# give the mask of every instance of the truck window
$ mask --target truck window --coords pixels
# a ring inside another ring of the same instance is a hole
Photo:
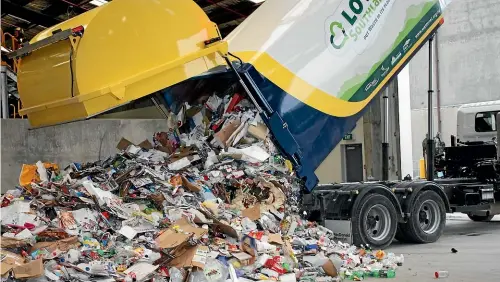
[[[478,132],[489,132],[496,131],[496,116],[499,111],[492,111],[488,112],[481,112],[476,114],[475,119],[475,131]]]

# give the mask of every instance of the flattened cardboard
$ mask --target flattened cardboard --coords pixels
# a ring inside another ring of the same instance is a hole
[[[285,244],[284,243],[280,234],[269,234],[268,237],[268,241],[269,243],[273,243],[281,245]]]
[[[127,149],[130,145],[136,145],[134,144],[130,141],[122,137],[118,144],[117,144],[116,148],[121,151],[123,151]]]
[[[14,248],[26,246],[28,244],[27,242],[23,240],[19,240],[14,238],[4,237],[2,236],[0,239],[0,247],[5,248]]]
[[[181,218],[181,219],[175,222],[172,226],[178,226],[183,232],[178,232],[173,229],[172,228],[168,229],[155,239],[159,247],[164,249],[168,249],[176,247],[187,241],[190,238],[191,234],[194,234],[194,238],[200,238],[207,233],[207,230],[202,228],[193,227],[185,218]]]
[[[246,209],[242,211],[242,216],[245,217],[246,217],[253,221],[260,219],[261,215],[260,206],[260,204],[258,204],[250,208]]]
[[[38,259],[25,264],[18,266],[13,269],[15,279],[22,279],[39,277],[43,275],[44,271],[42,259]]]
[[[265,140],[267,137],[268,133],[268,129],[265,125],[261,123],[257,123],[257,126],[253,125],[253,124],[249,126],[248,131],[249,134],[256,138],[261,140]]]
[[[149,150],[154,148],[152,144],[151,144],[149,140],[145,139],[147,140],[145,140],[138,144],[138,146],[144,149],[145,149]]]
[[[0,275],[2,276],[12,269],[13,268],[24,264],[25,260],[22,256],[16,254],[8,251],[2,250],[0,250],[0,255],[1,255],[3,259],[1,260],[0,267],[0,271],[1,271]]]
[[[169,265],[167,266],[179,268],[192,267],[197,267],[203,269],[205,266],[206,260],[208,256],[209,250],[208,246],[195,246],[188,249],[181,255],[177,257],[167,264]]]
[[[222,147],[226,147],[227,145],[226,143],[233,133],[237,130],[241,123],[240,120],[231,120],[228,125],[223,128],[218,132],[213,136]]]
[[[173,147],[169,144],[166,146],[164,146],[160,145],[156,146],[156,149],[165,153],[169,154],[169,155],[173,153],[174,151]]]
[[[234,238],[238,238],[238,234],[236,230],[232,227],[229,225],[217,220],[214,220],[214,222],[213,226],[215,229],[216,230],[224,234]]]
[[[64,252],[69,250],[70,249],[75,248],[80,246],[77,235],[72,237],[66,238],[61,240],[50,242],[39,242],[34,245],[31,249],[31,253],[32,252],[36,250],[44,248],[48,250],[47,251],[51,252],[57,249]]]

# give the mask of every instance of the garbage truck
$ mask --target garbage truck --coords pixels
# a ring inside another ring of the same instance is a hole
[[[443,12],[448,0],[321,0],[267,0],[226,37],[222,38],[217,27],[196,3],[190,0],[115,0],[42,31],[21,48],[8,55],[19,60],[18,87],[23,106],[21,113],[27,115],[32,127],[41,127],[90,118],[152,94],[188,83],[204,81],[204,85],[216,84],[224,85],[223,80],[237,81],[270,130],[275,147],[292,163],[295,173],[304,183],[303,213],[331,229],[338,239],[379,248],[387,247],[394,238],[421,243],[436,242],[443,232],[447,212],[488,211],[498,194],[498,184],[480,183],[477,179],[436,181],[389,181],[320,185],[314,172],[347,132],[351,131],[370,103],[444,22]],[[180,95],[197,95],[187,91]]]

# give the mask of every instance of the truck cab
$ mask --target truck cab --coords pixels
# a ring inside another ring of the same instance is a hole
[[[492,142],[496,139],[497,135],[496,117],[499,112],[500,114],[500,100],[495,101],[481,102],[462,105],[458,110],[457,117],[457,141],[460,143],[483,142]]]

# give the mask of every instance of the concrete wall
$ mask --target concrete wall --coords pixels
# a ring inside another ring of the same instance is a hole
[[[439,71],[440,91],[435,95],[440,95],[441,105],[441,131],[444,142],[449,146],[450,134],[456,134],[456,110],[461,104],[494,100],[500,99],[500,0],[453,0],[445,12],[445,23],[439,30],[436,47],[439,54]],[[422,155],[422,148],[421,144],[427,131],[427,118],[425,112],[427,108],[428,73],[428,46],[424,46],[420,52],[414,57],[410,64],[411,105],[412,111],[412,133],[414,172],[418,171],[418,160]],[[437,111],[435,113],[435,128],[437,128]],[[436,79],[433,87],[436,91]]]
[[[0,128],[1,136],[1,191],[5,192],[18,184],[18,177],[23,163],[33,164],[39,160],[56,163],[63,167],[72,162],[87,162],[105,158],[117,152],[115,147],[123,136],[136,144],[146,139],[151,140],[154,133],[158,131],[164,131],[168,129],[164,120],[89,120],[76,122],[44,128],[29,130],[30,126],[27,120],[11,119],[2,119]]]

